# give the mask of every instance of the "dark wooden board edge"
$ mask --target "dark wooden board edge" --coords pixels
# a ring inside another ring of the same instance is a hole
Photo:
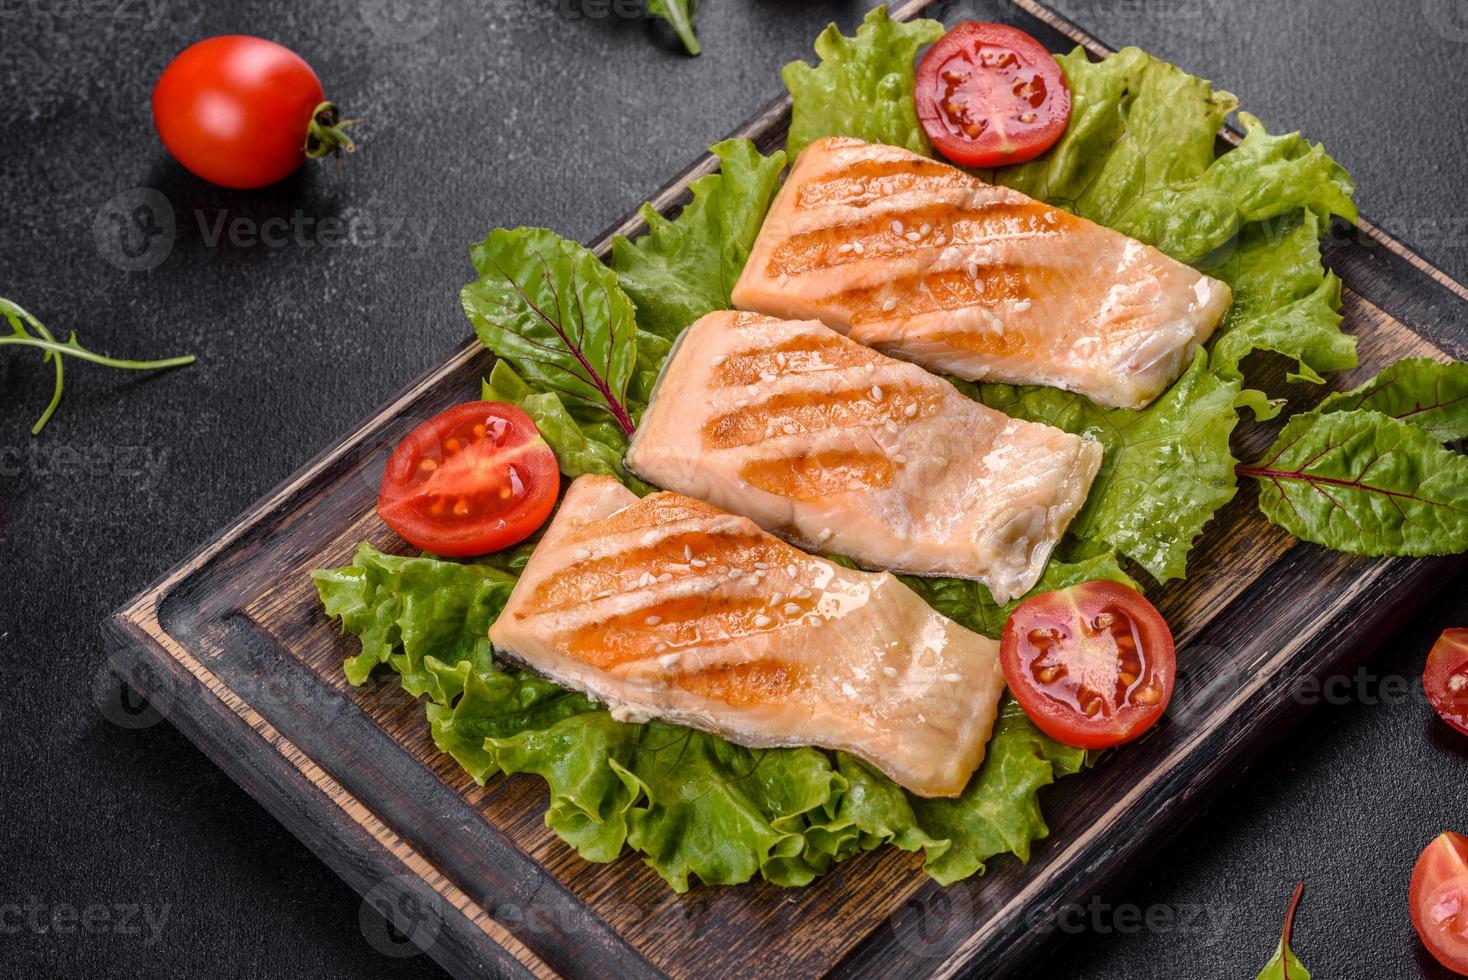
[[[475,919],[487,919],[482,911],[457,901],[455,889],[434,890],[423,886],[423,864],[406,858],[402,847],[389,847],[348,812],[354,801],[325,794],[321,786],[290,761],[248,717],[231,708],[224,699],[198,691],[201,681],[133,617],[117,614],[102,623],[103,638],[114,674],[149,699],[149,703],[303,844],[400,931],[383,952],[400,957],[425,952],[453,977],[554,977],[554,972],[526,951],[517,957],[512,951],[518,944],[511,938],[496,940],[489,931],[475,926]],[[207,694],[199,697],[178,697],[181,691]]]
[[[1056,917],[1068,907],[1085,906],[1093,897],[1110,898],[1147,866],[1149,852],[1176,837],[1198,811],[1242,779],[1252,762],[1291,733],[1313,706],[1301,685],[1354,669],[1378,649],[1379,643],[1437,593],[1438,587],[1468,567],[1468,555],[1439,558],[1387,560],[1374,567],[1368,581],[1296,642],[1279,634],[1280,649],[1270,653],[1257,674],[1249,675],[1258,692],[1230,715],[1228,726],[1211,729],[1187,755],[1187,764],[1161,772],[1145,794],[1117,802],[1098,823],[1088,826],[1085,839],[1051,841],[1063,851],[1041,879],[1001,910],[952,899],[931,881],[909,901],[907,921],[921,921],[922,936],[897,940],[898,915],[854,949],[836,971],[841,977],[865,980],[918,974],[949,978],[970,971],[992,978],[1044,975],[1036,969],[1056,949]],[[1284,609],[1293,605],[1294,569],[1307,569],[1313,545],[1299,544],[1280,561],[1275,578],[1254,583],[1209,624],[1199,642],[1222,645],[1232,633],[1256,641],[1260,608]],[[1146,825],[1146,835],[1125,832],[1122,822]],[[1104,778],[1105,763],[1089,776]],[[1012,868],[1007,872],[1024,876],[1028,869]]]
[[[258,752],[263,737],[220,699],[207,697],[172,703],[166,716],[358,892],[367,896],[384,881],[408,871],[404,861],[340,812],[340,808],[277,751]],[[121,653],[121,665],[145,659],[177,681],[183,668],[153,634],[140,628],[140,623],[156,616],[158,600],[232,544],[264,515],[290,506],[310,481],[341,460],[384,417],[407,406],[453,366],[479,353],[472,342],[439,366],[430,370],[337,443],[271,492],[191,558],[179,564],[103,626],[110,646]],[[1393,291],[1380,305],[1407,320],[1448,351],[1463,356],[1463,332],[1441,328],[1461,322],[1461,305],[1450,300],[1468,298],[1467,290],[1364,220],[1361,231],[1386,248],[1365,256],[1353,255],[1349,245],[1331,248],[1332,257],[1374,268],[1376,278],[1402,283],[1415,277],[1420,285]],[[523,975],[528,968],[470,922],[455,905],[446,917],[447,930],[429,950],[436,960],[454,975]],[[998,965],[986,961],[984,967],[1009,974],[1046,950],[1045,937],[1029,929],[991,947],[1007,953]],[[880,975],[888,963],[880,951],[880,930],[842,963],[839,969],[852,975]],[[717,169],[717,158],[707,154],[651,200],[662,211],[685,200],[688,181]],[[1198,784],[1184,795],[1190,800],[1219,792],[1242,773],[1242,766],[1230,772],[1223,753],[1215,753],[1218,763],[1198,773]],[[1013,0],[1016,6],[1100,54],[1105,48],[1037,3]],[[736,135],[767,136],[788,108],[788,98],[777,99]],[[1328,660],[1310,660],[1321,671],[1341,668],[1370,654],[1365,642]],[[595,248],[604,253],[614,234],[635,234],[644,223],[633,214],[600,237]],[[972,966],[976,953],[950,955],[938,971],[946,976]],[[1178,833],[1191,808],[1176,806],[1165,813],[1167,835]],[[1061,904],[1091,892],[1078,886],[1050,899]],[[1429,281],[1451,298],[1447,303],[1421,295]],[[1454,323],[1420,315],[1423,309],[1449,311]],[[132,673],[142,694],[149,695],[147,672]],[[901,13],[918,12],[929,3],[920,0],[904,4]],[[1410,592],[1413,604],[1424,601],[1431,593],[1420,589]],[[1286,703],[1280,717],[1300,714]],[[1250,722],[1268,727],[1273,719]],[[550,971],[542,962],[537,973]]]

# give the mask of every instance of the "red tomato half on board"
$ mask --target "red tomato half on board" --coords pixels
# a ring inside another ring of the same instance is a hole
[[[956,26],[929,50],[919,65],[915,94],[917,114],[931,143],[949,160],[968,167],[987,168],[1029,161],[1054,145],[1065,132],[1071,112],[1071,95],[1063,73],[1052,55],[1030,35],[1007,25],[969,21]]]
[[[168,150],[186,169],[206,180],[227,188],[252,189],[274,183],[293,173],[306,159],[354,147],[342,132],[335,106],[326,101],[321,81],[306,61],[286,47],[261,38],[229,34],[200,41],[184,50],[165,68],[151,95],[155,127]]]
[[[377,508],[382,520],[414,546],[439,555],[457,557],[482,555],[512,546],[533,534],[550,516],[559,492],[558,462],[528,415],[514,406],[493,402],[471,402],[448,409],[417,428],[394,450],[385,468]]]
[[[1452,727],[1468,736],[1468,628],[1453,628],[1445,631],[1432,648],[1427,661],[1423,679],[1424,688],[1431,703],[1441,717]]]
[[[1468,838],[1453,832],[1444,832],[1423,851],[1414,868],[1410,886],[1410,901],[1413,924],[1424,945],[1445,968],[1468,977]]]
[[[1090,749],[1109,748],[1135,739],[1159,721],[1173,693],[1176,671],[1173,636],[1161,614],[1138,592],[1120,583],[1098,580],[1026,599],[1011,614],[1001,637],[1001,661],[1009,690],[1030,719],[1049,736],[1069,746]]]

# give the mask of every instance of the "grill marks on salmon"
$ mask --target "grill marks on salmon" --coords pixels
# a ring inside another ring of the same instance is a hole
[[[1102,446],[1050,426],[1015,420],[968,398],[947,382],[916,366],[863,347],[816,321],[785,321],[750,313],[720,312],[707,315],[685,331],[668,360],[625,460],[630,470],[655,485],[709,501],[807,549],[846,555],[862,566],[923,575],[963,577],[983,581],[1001,603],[1032,589],[1066,527],[1082,505],[1101,462]]]
[[[892,575],[849,570],[800,552],[746,520],[679,494],[659,493],[640,499],[614,479],[589,475],[575,481],[489,635],[498,651],[564,686],[582,691],[628,721],[656,718],[709,731],[748,747],[813,745],[853,752],[920,796],[957,796],[982,760],[1004,682],[996,644],[942,617]]]
[[[1220,321],[1232,297],[1228,287],[1124,235],[899,148],[834,137],[811,144],[800,156],[772,208],[732,297],[737,308],[793,319],[818,319],[868,346],[961,378],[1056,386],[1078,392],[1104,405],[1133,408],[1145,406],[1175,380]]]

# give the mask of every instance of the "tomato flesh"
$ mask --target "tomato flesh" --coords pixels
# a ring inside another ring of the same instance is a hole
[[[549,517],[559,492],[558,462],[527,414],[512,405],[490,402],[473,402],[450,408],[417,428],[396,448],[387,463],[378,500],[379,516],[411,544],[439,555],[459,557],[487,554],[513,545],[532,535]]]
[[[1147,600],[1130,587],[1110,581],[1094,581],[1026,599],[1015,609],[1006,624],[1001,641],[1001,660],[1009,690],[1033,722],[1049,736],[1072,747],[1103,749],[1133,740],[1155,724],[1167,707],[1174,689],[1176,669],[1173,639],[1164,619]]]
[[[1425,947],[1445,968],[1468,977],[1468,838],[1453,832],[1444,832],[1421,853],[1413,871],[1410,888],[1410,901],[1413,924]]]
[[[185,168],[207,181],[229,188],[252,189],[274,183],[293,173],[305,160],[305,146],[314,111],[325,99],[322,83],[307,63],[288,48],[264,39],[236,34],[205,39],[184,50],[167,66],[151,94],[155,127],[168,150]]]
[[[919,65],[915,95],[918,116],[930,141],[946,158],[966,166],[988,168],[1028,161],[1053,146],[1067,129],[1071,108],[1070,90],[1057,62],[1041,44],[1028,34],[1006,25],[968,21],[958,25],[932,47]]]
[[[1468,628],[1455,628],[1444,631],[1429,654],[1423,678],[1423,685],[1429,700],[1442,719],[1460,732],[1468,735]]]

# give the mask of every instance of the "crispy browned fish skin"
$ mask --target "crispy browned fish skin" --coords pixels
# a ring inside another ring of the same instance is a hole
[[[683,495],[660,493],[641,499],[609,477],[585,476],[575,481],[489,635],[496,649],[564,686],[585,692],[624,719],[663,718],[754,747],[814,745],[856,754],[920,796],[952,796],[960,793],[983,758],[1003,684],[997,644],[946,619],[890,574],[853,571],[803,553],[740,518]]]
[[[1050,554],[1084,501],[1103,457],[1100,444],[1046,425],[1011,419],[964,396],[948,382],[914,365],[881,355],[814,321],[784,321],[751,313],[715,312],[701,319],[682,334],[628,451],[627,466],[649,483],[711,502],[809,550],[846,555],[865,567],[915,574],[978,579],[1003,603],[1030,590],[1040,578]]]
[[[732,297],[737,308],[793,319],[818,319],[869,346],[964,379],[1047,385],[1077,391],[1108,407],[1140,408],[1175,380],[1220,321],[1232,298],[1228,287],[1124,235],[906,150],[844,138],[818,140],[804,150],[777,198]]]

